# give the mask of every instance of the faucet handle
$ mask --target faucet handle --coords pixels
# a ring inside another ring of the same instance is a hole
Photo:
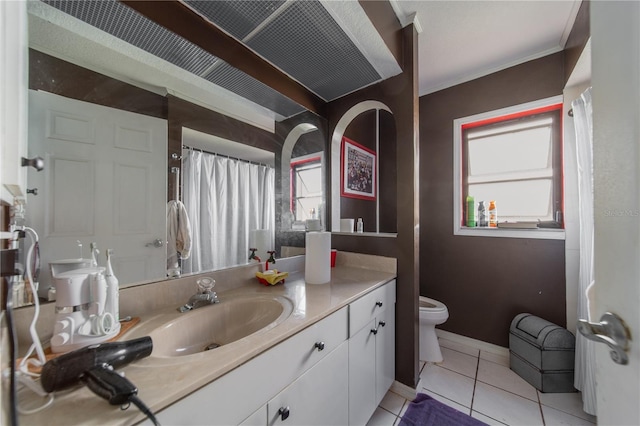
[[[202,293],[212,292],[211,291],[215,285],[215,280],[209,277],[204,277],[197,280],[198,292]]]

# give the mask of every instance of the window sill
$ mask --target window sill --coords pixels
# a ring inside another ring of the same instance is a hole
[[[534,229],[493,228],[481,228],[475,227],[471,228],[467,227],[454,227],[454,235],[485,237],[514,238],[538,239],[565,240],[565,229],[542,229],[538,228]]]

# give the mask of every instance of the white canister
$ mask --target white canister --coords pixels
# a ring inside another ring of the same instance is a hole
[[[305,239],[305,282],[309,284],[325,284],[331,281],[331,232],[307,232]]]
[[[345,218],[347,219],[340,219],[340,232],[344,232],[353,233],[354,231],[355,220],[353,219]]]

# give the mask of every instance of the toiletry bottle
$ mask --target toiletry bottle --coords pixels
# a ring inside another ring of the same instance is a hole
[[[489,227],[496,228],[497,228],[498,221],[496,204],[494,200],[489,201]]]
[[[475,214],[475,204],[474,197],[469,195],[466,197],[467,211],[467,215],[466,226],[469,227],[475,227],[476,225]]]
[[[107,285],[107,304],[108,312],[111,312],[116,322],[119,321],[119,282],[116,276],[114,275],[111,263],[111,257],[113,253],[113,249],[107,249],[106,253],[107,259],[107,267],[106,271],[105,278]]]
[[[358,218],[357,220],[356,231],[359,233],[363,233],[363,220],[362,218]]]
[[[479,202],[478,211],[478,226],[481,227],[487,227],[488,225],[486,208],[483,200]]]

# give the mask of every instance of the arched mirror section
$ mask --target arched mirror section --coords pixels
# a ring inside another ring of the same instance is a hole
[[[397,232],[396,207],[396,130],[394,117],[389,107],[380,101],[368,100],[359,103],[347,110],[337,123],[331,138],[331,231],[345,233],[358,232],[357,220],[362,218],[363,224],[362,229],[364,234],[389,234],[393,235]]]

